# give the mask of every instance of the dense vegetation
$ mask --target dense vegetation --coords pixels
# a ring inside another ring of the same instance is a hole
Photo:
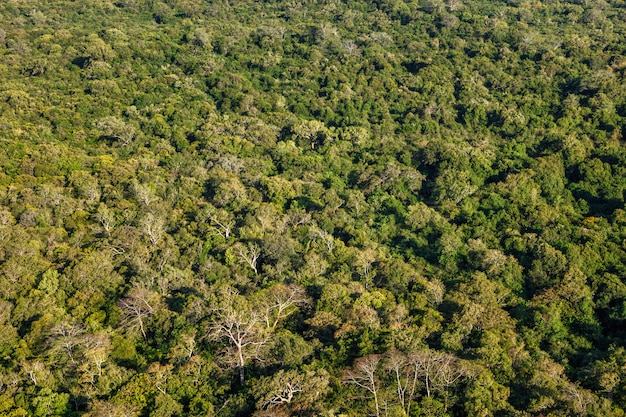
[[[626,3],[622,0],[446,0],[314,1],[190,0],[11,0],[0,3],[0,414],[8,416],[314,416],[623,416],[626,405],[626,150],[623,137],[626,112]]]

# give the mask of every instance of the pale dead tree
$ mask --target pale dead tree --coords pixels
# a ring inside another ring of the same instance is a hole
[[[284,403],[289,403],[292,401],[294,394],[302,391],[302,387],[300,381],[295,383],[287,382],[284,388],[281,393],[276,395],[263,403],[262,408],[268,408]]]
[[[227,294],[222,306],[213,309],[207,334],[208,340],[226,342],[227,346],[222,351],[221,361],[238,370],[240,383],[243,384],[245,380],[245,366],[251,360],[260,359],[263,348],[267,345],[269,337],[263,325],[264,321],[260,314],[253,310],[246,304],[244,299],[236,294]]]
[[[88,203],[93,203],[99,201],[101,196],[101,189],[96,181],[85,184],[82,191]]]
[[[373,269],[373,265],[376,261],[378,257],[378,254],[376,250],[370,247],[363,250],[359,252],[355,260],[354,265],[357,269],[357,273],[361,276],[364,282],[366,288],[370,288],[375,273]]]
[[[279,234],[285,234],[289,232],[290,228],[294,228],[302,225],[306,225],[312,223],[312,218],[311,214],[304,209],[299,210],[297,209],[290,209],[285,215],[281,217],[279,221],[276,222],[276,232]]]
[[[22,379],[18,373],[11,372],[4,369],[0,371],[0,393],[7,395],[16,392],[19,387],[22,387]]]
[[[339,38],[339,33],[336,27],[329,22],[325,22],[320,25],[318,32],[320,40],[324,41],[328,41],[330,40]]]
[[[344,375],[343,380],[345,383],[352,384],[369,392],[373,397],[375,408],[375,413],[377,417],[380,417],[379,392],[379,388],[376,373],[378,365],[382,358],[382,355],[372,354],[358,359],[356,360],[352,370],[348,370]]]
[[[142,218],[139,225],[142,231],[149,239],[152,245],[157,245],[161,240],[165,232],[165,221],[162,216],[157,216],[149,212],[145,217]]]
[[[192,358],[196,351],[197,344],[195,336],[195,332],[190,334],[185,334],[181,335],[181,340],[172,349],[171,353],[173,357],[179,360],[188,361]]]
[[[394,350],[386,355],[385,362],[385,370],[393,375],[396,386],[396,394],[401,405],[407,416],[410,414],[412,403],[417,390],[417,385],[419,378],[416,368],[411,366],[406,355],[398,351]]]
[[[295,395],[303,391],[304,387],[304,375],[291,371],[285,372],[281,369],[273,380],[269,382],[273,389],[271,391],[261,403],[261,408],[267,409],[284,404],[288,404],[292,402]]]
[[[464,5],[462,0],[447,0],[446,3],[448,10],[452,11],[456,11],[462,9]]]
[[[185,334],[181,336],[184,348],[187,355],[186,354],[188,361],[194,355],[197,344],[195,337],[195,334]]]
[[[236,252],[239,256],[240,260],[249,265],[253,270],[256,275],[258,272],[257,266],[258,260],[261,254],[261,250],[259,246],[255,243],[248,243],[245,245],[241,244],[236,246]]]
[[[51,329],[47,341],[49,347],[50,345],[50,353],[54,353],[60,351],[67,355],[69,359],[72,363],[77,363],[74,356],[76,348],[82,343],[82,337],[85,332],[85,328],[83,324],[64,322],[55,326]]]
[[[317,277],[323,275],[327,271],[331,264],[321,255],[314,251],[309,251],[304,257],[305,265],[300,269],[299,274],[306,276],[310,276]]]
[[[97,382],[103,374],[105,364],[109,358],[111,350],[111,344],[110,337],[103,332],[93,334],[85,335],[83,345],[84,349],[82,362],[77,369],[79,376],[79,380],[84,387],[91,393],[95,393]]]
[[[159,295],[145,288],[140,287],[131,289],[123,299],[119,301],[118,306],[122,309],[123,317],[120,324],[130,330],[139,330],[145,341],[147,341],[147,335],[145,329],[145,324],[148,319],[158,311],[161,303],[161,299]]]
[[[150,206],[157,198],[154,188],[148,184],[142,184],[135,180],[132,185],[132,190],[136,199],[146,207]]]
[[[447,389],[453,385],[465,376],[465,372],[459,364],[457,359],[450,355],[446,355],[437,374],[437,380],[436,378],[437,386],[443,387]]]
[[[157,390],[163,394],[167,394],[167,382],[168,378],[171,374],[173,368],[172,364],[161,365],[160,363],[156,362],[149,366],[148,371],[152,378],[154,382],[154,386]]]
[[[436,376],[438,367],[443,359],[441,354],[427,350],[416,352],[409,354],[407,358],[409,362],[410,366],[412,366],[416,375],[420,377],[424,384],[427,396],[430,397],[432,392],[433,380]]]
[[[352,40],[348,40],[344,42],[343,42],[342,46],[345,52],[348,56],[355,56],[360,55],[361,52],[357,44]]]
[[[160,254],[158,261],[158,265],[157,267],[159,272],[162,273],[169,260],[171,259],[172,255],[172,251],[170,247],[166,247]]]
[[[312,241],[325,246],[329,254],[332,253],[335,246],[335,242],[333,236],[328,232],[322,229],[316,227],[311,230],[311,239]]]
[[[116,245],[105,243],[104,246],[106,249],[110,250],[112,255],[116,256],[118,255],[122,255],[126,252],[125,248],[119,245]]]
[[[104,135],[118,140],[122,146],[126,146],[131,143],[135,136],[135,130],[133,126],[116,117],[110,116],[97,121],[96,126],[102,131]]]
[[[311,214],[304,209],[300,210],[290,210],[287,214],[285,220],[287,223],[293,227],[296,227],[302,225],[310,224],[312,219]]]
[[[594,396],[590,392],[583,389],[575,384],[571,383],[567,383],[564,389],[564,396],[573,402],[573,406],[578,415],[582,417],[586,414],[587,407],[595,401]]]
[[[440,360],[439,361],[434,381],[434,387],[438,389],[443,389],[445,394],[447,394],[449,388],[456,384],[460,379],[466,376],[466,372],[457,357],[450,354],[440,353],[439,356]]]
[[[279,226],[279,233],[284,233],[286,230],[284,223],[283,225],[277,224],[280,216],[277,210],[273,205],[269,204],[263,204],[256,210],[256,214],[255,218],[263,231],[273,231]]]
[[[449,389],[467,374],[464,368],[456,356],[443,352],[432,351],[427,348],[421,351],[412,353],[407,356],[409,363],[413,367],[416,374],[420,377],[424,384],[428,398],[434,390],[442,391],[447,405]]]
[[[96,215],[96,219],[101,225],[107,237],[111,235],[111,231],[115,225],[116,222],[114,213],[104,204],[100,204],[97,211]]]
[[[34,386],[38,386],[41,380],[45,378],[49,373],[46,368],[43,362],[36,360],[30,361],[22,363],[22,369],[24,373],[32,383]]]
[[[288,370],[282,369],[272,375],[260,378],[251,390],[251,394],[256,398],[257,410],[256,416],[300,415],[319,414],[319,409],[316,405],[324,394],[330,391],[329,385],[330,377],[327,371],[323,370],[310,371]]]
[[[225,212],[211,211],[207,215],[207,221],[213,225],[214,229],[219,235],[225,239],[229,238],[233,229],[235,225],[235,220],[231,218]]]
[[[0,206],[0,226],[9,226],[15,224],[15,219],[13,215],[11,213],[9,209],[4,206]],[[7,230],[9,229],[4,229]]]
[[[260,294],[264,299],[260,302],[263,313],[263,319],[268,329],[275,330],[279,322],[297,311],[299,308],[311,305],[311,299],[308,297],[304,288],[298,285],[294,284],[287,285],[283,284],[276,284],[265,293]]]

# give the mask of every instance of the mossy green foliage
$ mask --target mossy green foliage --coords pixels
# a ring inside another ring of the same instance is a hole
[[[624,38],[626,17],[622,2],[457,1],[231,2],[190,0],[50,1],[3,1],[0,15],[0,415],[262,416],[266,415],[521,416],[623,416],[626,405],[624,326],[626,322],[626,215],[624,211],[626,156],[623,138],[626,104]]]

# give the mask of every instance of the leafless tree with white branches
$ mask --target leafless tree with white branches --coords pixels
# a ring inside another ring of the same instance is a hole
[[[375,407],[375,413],[377,417],[380,417],[379,392],[380,387],[376,375],[377,368],[382,358],[382,355],[372,354],[358,359],[356,360],[352,370],[348,370],[344,375],[343,379],[345,383],[352,384],[365,390],[371,394],[373,398]]]
[[[249,243],[245,245],[237,245],[236,252],[240,259],[247,264],[252,268],[255,274],[259,273],[257,267],[258,260],[261,254],[261,250],[259,246],[255,243]]]
[[[147,336],[145,329],[145,324],[147,319],[156,313],[161,305],[161,298],[158,294],[143,287],[138,287],[130,290],[126,296],[118,304],[124,313],[121,324],[128,329],[138,329],[146,342]]]
[[[250,308],[242,297],[235,293],[225,295],[222,305],[212,308],[210,321],[207,336],[210,341],[227,341],[227,345],[222,351],[222,361],[232,366],[238,370],[240,383],[243,384],[245,380],[245,367],[248,361],[255,359],[260,359],[262,350],[268,343],[268,336],[262,315]]]

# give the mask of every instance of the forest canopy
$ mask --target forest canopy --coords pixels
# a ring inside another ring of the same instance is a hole
[[[25,416],[624,416],[626,407],[626,148],[623,137],[626,117],[626,2],[619,0],[518,0],[320,1],[186,0],[11,0],[0,5],[0,415]]]

